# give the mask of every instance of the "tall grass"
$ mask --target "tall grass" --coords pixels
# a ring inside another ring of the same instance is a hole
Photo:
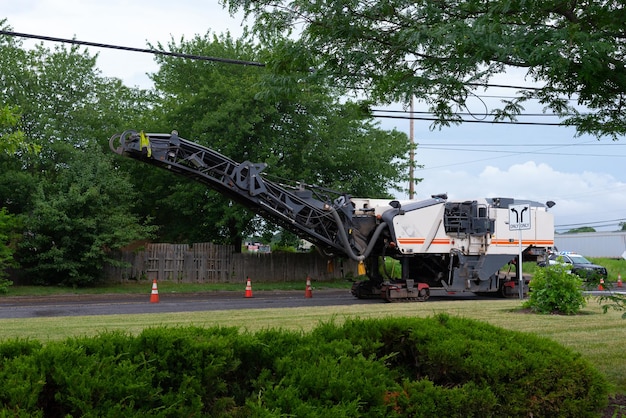
[[[624,259],[595,258],[587,258],[591,261],[596,264],[601,265],[607,268],[609,281],[616,282],[619,274],[620,276],[621,274],[622,280],[626,280],[626,260]]]

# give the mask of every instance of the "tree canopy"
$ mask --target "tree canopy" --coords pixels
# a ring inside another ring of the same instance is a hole
[[[102,279],[102,269],[105,264],[119,265],[111,250],[115,250],[139,238],[147,237],[150,230],[142,225],[131,211],[136,195],[126,175],[111,170],[113,155],[103,155],[97,145],[93,144],[78,152],[68,151],[63,157],[65,166],[56,176],[42,178],[35,191],[31,212],[25,219],[27,233],[20,245],[20,262],[38,283],[83,286],[95,283]]]
[[[307,72],[279,74],[272,68],[236,66],[170,57],[159,57],[160,69],[153,76],[155,90],[147,91],[125,87],[120,80],[103,77],[96,67],[96,57],[78,46],[46,48],[42,43],[27,51],[16,38],[0,37],[0,224],[0,268],[14,258],[31,278],[41,283],[80,286],[97,283],[106,264],[116,264],[111,252],[137,240],[155,238],[163,241],[228,243],[237,245],[243,238],[262,230],[263,223],[252,213],[203,186],[129,159],[114,158],[108,148],[108,138],[127,129],[142,129],[148,132],[178,130],[181,136],[211,147],[237,161],[267,162],[267,175],[280,182],[298,181],[336,189],[356,196],[390,197],[390,189],[401,189],[408,179],[410,141],[403,132],[382,130],[359,104],[343,100],[336,89],[307,76]],[[278,62],[286,44],[278,42],[263,49],[246,37],[239,40],[209,34],[171,43],[168,50],[254,61]],[[9,228],[21,228],[17,234],[7,235]]]
[[[302,0],[225,0],[231,12],[243,10],[248,17],[255,17],[253,29],[262,41],[274,39],[278,33],[295,40],[286,53],[271,65],[289,71],[312,68],[316,77],[328,77],[338,84],[366,95],[376,101],[408,103],[412,95],[426,103],[439,120],[435,124],[446,125],[461,121],[455,109],[464,109],[470,98],[494,82],[495,78],[515,68],[525,71],[524,88],[520,88],[512,99],[505,99],[492,113],[496,120],[515,119],[531,99],[563,118],[565,124],[575,126],[578,133],[617,138],[626,133],[626,71],[624,58],[626,50],[626,8],[622,1],[532,0],[444,0],[388,0],[368,1],[340,0],[329,2]]]
[[[355,103],[342,101],[335,91],[300,74],[292,77],[277,77],[270,69],[159,57],[160,70],[152,76],[159,94],[155,115],[156,128],[166,132],[176,129],[181,136],[207,146],[239,162],[247,161],[268,163],[266,173],[269,179],[283,183],[304,182],[342,191],[355,196],[388,197],[392,188],[401,189],[408,178],[408,154],[410,143],[406,135],[397,131],[384,131]],[[153,197],[144,200],[155,202],[160,209],[156,221],[174,227],[161,229],[161,237],[172,240],[209,238],[237,245],[241,238],[253,233],[260,223],[252,222],[254,215],[201,185],[182,180],[169,174],[141,172],[150,177],[151,190],[142,191]],[[248,61],[273,60],[272,56],[284,51],[264,49],[245,39],[233,39],[228,35],[216,36],[209,33],[189,40],[171,41],[167,50],[191,54],[215,56]],[[172,221],[172,213],[182,215],[176,220]],[[186,222],[190,216],[196,223]]]
[[[78,48],[57,47],[51,50],[40,44],[27,51],[16,39],[2,36],[0,40],[0,148],[0,220],[4,229],[0,234],[0,269],[6,262],[8,253],[40,283],[82,285],[89,284],[100,278],[104,264],[113,262],[110,252],[134,240],[148,237],[152,228],[145,227],[134,211],[135,196],[126,174],[116,168],[108,151],[107,138],[129,120],[137,119],[146,95],[123,86],[119,80],[102,77],[95,65],[95,58],[86,51]],[[108,155],[102,155],[105,143]]]

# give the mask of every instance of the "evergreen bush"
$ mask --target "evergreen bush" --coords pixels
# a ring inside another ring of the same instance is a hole
[[[433,318],[392,318],[377,320],[348,320],[341,326],[331,322],[322,324],[309,333],[268,329],[255,333],[242,332],[235,328],[155,328],[144,330],[138,337],[116,332],[46,344],[28,341],[10,341],[0,344],[0,416],[155,416],[170,417],[189,416],[240,417],[259,416],[354,417],[507,416],[511,417],[544,416],[575,417],[595,416],[607,404],[608,389],[604,378],[580,356],[549,340],[524,333],[508,331],[475,321],[440,315]]]

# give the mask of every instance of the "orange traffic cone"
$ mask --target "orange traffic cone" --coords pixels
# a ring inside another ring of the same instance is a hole
[[[306,284],[305,297],[306,298],[312,298],[312,294],[311,283],[309,276],[307,276]]]
[[[604,290],[604,280],[602,277],[600,280],[600,283],[598,287],[598,290]]]
[[[618,274],[617,287],[622,287],[623,285],[622,281],[621,274]]]
[[[251,281],[249,277],[247,278],[247,282],[245,290],[245,297],[248,298],[252,298],[253,296],[252,292]]]
[[[157,285],[157,280],[155,279],[154,278],[153,282],[150,300],[150,303],[158,303],[159,301],[159,297]]]

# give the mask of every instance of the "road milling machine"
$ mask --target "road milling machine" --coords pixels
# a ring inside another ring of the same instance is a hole
[[[521,252],[523,261],[536,261],[554,246],[554,220],[546,204],[503,197],[466,200],[449,200],[445,194],[436,194],[427,199],[402,201],[385,199],[356,198],[344,193],[301,183],[290,185],[269,181],[263,171],[267,164],[247,161],[237,162],[207,147],[179,137],[175,130],[170,134],[130,130],[112,136],[109,142],[112,151],[195,180],[248,208],[265,219],[290,231],[315,245],[318,250],[329,257],[341,257],[357,261],[362,280],[353,283],[352,294],[358,298],[380,298],[386,301],[426,301],[434,288],[449,293],[471,292],[513,297],[519,295],[519,279],[510,269],[511,264],[518,263]],[[401,267],[401,278],[391,279],[383,267],[386,256],[398,260]],[[519,228],[520,215],[528,228]],[[517,231],[511,228],[510,219],[518,226]]]

